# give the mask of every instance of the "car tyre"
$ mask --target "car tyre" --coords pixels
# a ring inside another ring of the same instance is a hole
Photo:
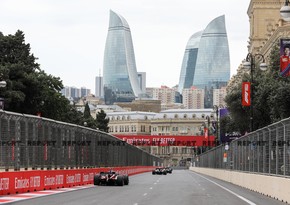
[[[124,177],[124,185],[128,185],[129,183],[129,177],[130,176],[126,175]]]
[[[94,178],[94,185],[100,185],[100,178],[99,180],[100,175],[95,175]]]
[[[117,178],[116,182],[118,186],[123,186],[124,185],[124,181],[123,176],[117,176]]]

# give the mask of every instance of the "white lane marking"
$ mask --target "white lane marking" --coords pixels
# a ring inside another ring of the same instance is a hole
[[[146,196],[147,194],[148,193],[144,193],[143,196]]]
[[[84,189],[89,188],[94,186],[90,185],[85,185],[83,186],[75,186],[75,188],[64,188],[53,190],[44,190],[35,192],[31,192],[21,193],[13,195],[5,196],[1,196],[0,199],[4,200],[10,200],[5,202],[0,202],[0,204],[4,204],[11,203],[17,201],[24,201],[24,200],[36,198],[51,195],[61,193],[69,192],[71,191]]]
[[[158,184],[156,183],[155,181],[154,185]]]
[[[225,190],[241,199],[251,205],[256,205],[255,203],[249,200],[234,192],[219,184],[201,175],[194,172],[195,174],[205,179],[210,182],[211,182],[216,185],[220,187]]]
[[[134,205],[138,205],[138,203],[134,203]]]
[[[150,189],[153,189],[153,187],[150,187]]]

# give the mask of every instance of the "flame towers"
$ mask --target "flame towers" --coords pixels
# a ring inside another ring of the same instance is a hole
[[[228,41],[227,36],[225,24],[225,16],[223,15],[216,18],[210,22],[207,26],[205,30],[198,32],[191,36],[187,44],[183,60],[182,65],[179,83],[179,92],[181,93],[182,89],[187,88],[194,86],[198,88],[205,89],[205,107],[207,108],[212,107],[212,89],[216,88],[220,88],[226,85],[230,78],[230,62]]]
[[[105,100],[106,104],[112,104],[115,102],[130,102],[139,96],[143,94],[139,85],[134,52],[132,39],[130,29],[128,24],[126,20],[121,16],[110,10],[110,17],[108,33],[106,41],[104,57],[103,70],[104,90]]]

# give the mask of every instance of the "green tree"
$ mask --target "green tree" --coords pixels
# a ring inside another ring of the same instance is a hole
[[[280,63],[279,46],[278,41],[272,48],[269,58],[268,67],[267,71],[263,71],[259,70],[259,65],[256,65],[253,71],[252,94],[253,118],[253,130],[261,128],[290,116],[290,81],[289,77],[281,77],[280,75],[279,67]],[[239,131],[242,133],[249,131],[250,121],[250,107],[245,107],[241,105],[241,84],[246,81],[250,81],[250,73],[246,73],[242,76],[242,80],[229,90],[225,99],[230,113],[230,118],[235,126],[232,126],[233,131]],[[257,64],[259,63],[257,59]]]
[[[26,44],[25,41],[24,33],[19,30],[13,35],[4,36],[0,31],[0,76],[1,80],[5,80],[7,83],[7,87],[1,89],[1,94],[5,99],[5,109],[9,111],[35,115],[41,112],[41,116],[70,123],[75,122],[82,123],[79,119],[79,114],[78,112],[60,92],[63,87],[62,81],[57,77],[47,74],[42,70],[40,69],[40,65],[36,62],[37,58],[35,58],[33,54],[30,53],[30,44]],[[71,113],[73,117],[69,117],[68,113]]]
[[[109,130],[108,123],[109,125],[109,119],[104,111],[105,110],[100,109],[102,110],[98,112],[96,116],[96,124],[98,129],[105,132],[108,132]]]
[[[92,116],[91,117],[90,108],[87,102],[85,105],[85,107],[83,117],[84,125],[93,129],[96,129],[97,127],[96,123]]]

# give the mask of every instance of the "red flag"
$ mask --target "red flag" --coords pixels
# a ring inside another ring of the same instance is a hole
[[[242,85],[242,105],[245,106],[250,106],[251,104],[251,86],[250,82],[243,82]]]

